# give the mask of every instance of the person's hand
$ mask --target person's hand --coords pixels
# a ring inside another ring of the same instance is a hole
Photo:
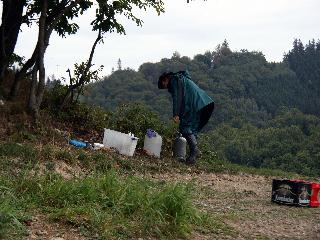
[[[179,116],[175,116],[174,115],[173,120],[175,123],[179,123],[180,121]]]

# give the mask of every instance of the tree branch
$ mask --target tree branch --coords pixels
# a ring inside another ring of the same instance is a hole
[[[61,17],[69,11],[78,4],[79,4],[81,0],[76,0],[72,2],[67,6],[63,4],[68,4],[68,0],[63,0],[65,1],[62,1],[59,7],[61,10],[60,12],[56,11],[55,12],[55,13],[47,17],[47,19],[50,18],[50,21],[46,21],[45,25],[46,33],[45,31],[44,51],[45,51],[49,44],[50,37],[55,27],[61,19]],[[23,66],[21,70],[16,73],[13,85],[10,92],[10,97],[12,98],[16,96],[19,88],[19,84],[21,80],[24,76],[25,77],[27,72],[35,63],[36,62],[39,49],[39,44],[37,43],[32,55]]]
[[[63,109],[67,102],[69,98],[70,94],[72,94],[74,90],[78,88],[83,86],[86,80],[86,78],[91,66],[92,66],[92,61],[96,46],[103,37],[102,36],[102,31],[103,30],[99,29],[98,35],[91,49],[91,50],[88,61],[84,70],[82,71],[80,79],[74,84],[70,84],[61,104],[60,109]],[[77,99],[79,95],[80,94],[78,94]]]

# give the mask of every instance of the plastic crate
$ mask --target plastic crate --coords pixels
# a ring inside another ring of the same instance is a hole
[[[319,195],[320,187],[319,183],[310,182],[302,180],[291,180],[283,179],[285,180],[274,179],[272,185],[272,195],[271,200],[276,203],[297,206],[320,207]]]

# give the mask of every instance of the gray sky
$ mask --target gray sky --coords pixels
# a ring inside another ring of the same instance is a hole
[[[173,52],[177,51],[183,56],[192,57],[199,53],[203,53],[208,50],[212,50],[226,38],[232,50],[239,50],[244,49],[262,51],[265,55],[268,61],[281,61],[284,53],[291,49],[294,38],[299,38],[306,44],[310,39],[320,39],[320,17],[319,13],[320,5],[320,0],[209,0],[205,1],[197,0],[187,4],[185,0],[165,0],[165,13],[159,16],[151,9],[147,12],[138,11],[138,15],[144,20],[143,27],[137,27],[134,23],[124,20],[124,26],[128,35],[108,34],[105,39],[104,43],[98,46],[93,60],[96,65],[105,65],[102,75],[106,75],[110,73],[112,67],[116,68],[118,57],[122,60],[123,68],[129,67],[137,70],[140,65],[145,62],[157,62],[164,58],[170,58]],[[91,33],[89,24],[93,15],[89,13],[77,20],[80,27],[78,34],[62,39],[55,35],[51,39],[46,55],[47,75],[66,76],[65,70],[73,67],[73,64],[87,59],[93,42],[96,37],[95,33]],[[37,35],[37,30],[24,28],[18,41],[16,52],[29,58],[34,47]]]

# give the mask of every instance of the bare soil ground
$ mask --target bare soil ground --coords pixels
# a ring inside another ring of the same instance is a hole
[[[215,217],[225,225],[229,231],[223,231],[213,234],[204,235],[197,232],[190,239],[311,239],[320,239],[320,208],[313,208],[295,207],[283,205],[279,205],[271,202],[272,177],[268,177],[245,174],[232,175],[224,174],[203,173],[193,174],[176,174],[172,173],[150,176],[153,178],[165,181],[169,181],[186,182],[193,181],[195,185],[195,203],[201,210],[206,212]]]
[[[80,229],[73,227],[72,228],[70,224],[67,224],[56,222],[50,220],[45,216],[41,214],[38,215],[32,218],[30,222],[28,222],[28,228],[29,236],[25,239],[29,240],[33,240],[37,239],[38,240],[48,240],[84,240],[89,239],[85,237],[80,233]]]

